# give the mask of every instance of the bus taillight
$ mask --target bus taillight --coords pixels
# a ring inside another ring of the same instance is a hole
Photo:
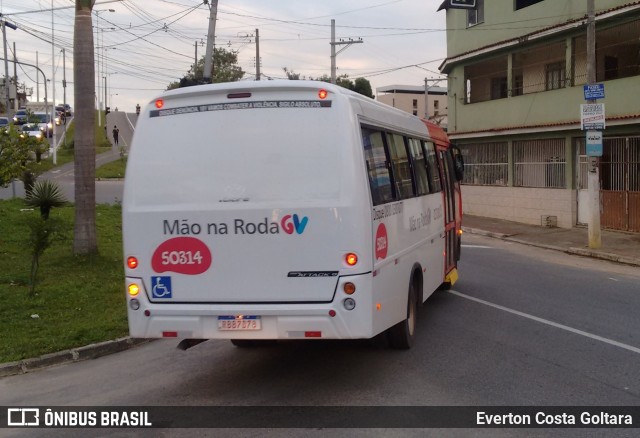
[[[164,104],[164,103],[163,99],[157,99],[155,102],[155,104],[156,108],[160,109],[163,108]]]
[[[348,282],[343,285],[343,290],[346,294],[351,295],[356,292],[356,287],[354,283]]]
[[[137,268],[138,264],[138,261],[136,257],[131,256],[127,258],[127,264],[128,268],[133,269]]]
[[[328,95],[328,94],[327,90],[324,89],[320,89],[318,92],[318,97],[321,99],[326,99]]]
[[[345,262],[346,262],[348,266],[355,266],[357,263],[358,262],[358,258],[357,254],[353,253],[347,253],[345,257]]]

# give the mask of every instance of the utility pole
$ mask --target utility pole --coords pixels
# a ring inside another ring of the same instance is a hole
[[[331,83],[335,85],[337,78],[336,69],[337,71],[336,63],[336,59],[337,55],[341,53],[353,44],[363,43],[362,39],[356,40],[349,39],[348,41],[335,41],[335,19],[331,19],[331,43],[330,41],[331,48]],[[336,45],[343,45],[345,46],[336,52]]]
[[[66,79],[66,53],[64,48],[62,49],[63,59],[63,79],[62,83],[63,87],[63,96],[64,118],[65,121],[64,126],[64,136],[63,134],[65,147],[66,147],[66,138],[67,130],[66,115],[67,117],[66,110],[67,101],[66,96],[66,90],[67,86]]]
[[[259,81],[261,80],[260,61],[259,39],[259,29],[256,29],[255,37],[256,39],[256,80]]]
[[[429,79],[425,77],[425,120],[429,121],[429,84],[428,86]]]
[[[588,186],[589,212],[588,229],[588,244],[589,248],[596,249],[601,247],[600,198],[600,191],[599,170],[600,158],[592,155],[589,159]],[[587,84],[592,85],[596,83],[596,46],[595,23],[595,0],[587,0]],[[588,100],[588,103],[595,103],[595,100]]]
[[[17,59],[16,44],[17,43],[13,42],[14,67],[14,72],[13,81],[14,85],[15,83],[16,93],[14,101],[14,109],[16,112],[19,108],[18,90],[17,69]]]
[[[9,105],[10,100],[9,79],[9,75],[8,60],[7,51],[6,28],[6,21],[3,20],[2,25],[3,38],[4,52],[5,76],[4,84],[5,88],[5,111],[8,117],[10,118],[12,114]]]
[[[211,0],[210,13],[207,39],[207,43],[203,76],[204,82],[207,83],[211,83],[213,63],[215,36],[215,31],[217,15],[218,0]],[[204,4],[208,4],[208,0],[204,0]]]
[[[57,162],[56,125],[55,120],[55,71],[56,67],[55,62],[55,45],[54,22],[54,13],[53,8],[54,4],[54,0],[51,1],[52,9],[51,13],[52,31],[52,41],[51,45],[52,53],[52,106],[50,114],[51,116],[52,130],[53,164],[56,166]]]
[[[39,101],[39,78],[37,74],[36,75],[36,101],[40,102]],[[36,66],[39,66],[39,61],[38,57],[39,57],[38,51],[36,51]]]

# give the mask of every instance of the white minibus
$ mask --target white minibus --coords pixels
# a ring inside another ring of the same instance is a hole
[[[123,203],[123,231],[127,303],[130,335],[141,338],[179,338],[186,347],[205,339],[230,339],[237,346],[253,345],[260,340],[291,339],[358,339],[387,333],[392,347],[409,348],[414,340],[417,309],[438,287],[455,283],[460,249],[460,196],[461,162],[441,129],[414,116],[334,85],[313,81],[256,81],[198,86],[169,91],[145,105],[137,122],[126,173]]]

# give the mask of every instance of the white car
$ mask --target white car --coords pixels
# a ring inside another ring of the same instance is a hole
[[[42,113],[38,112],[33,114],[34,121],[37,117],[38,121],[38,124],[42,132],[48,137],[52,137],[53,133],[53,125],[50,114]]]
[[[39,140],[44,140],[44,134],[39,124],[37,123],[27,123],[22,125],[20,137],[23,138],[30,137],[34,137]]]

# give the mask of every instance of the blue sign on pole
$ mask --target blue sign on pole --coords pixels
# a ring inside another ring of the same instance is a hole
[[[604,84],[594,84],[592,85],[584,85],[584,99],[587,100],[604,99],[605,97]]]

